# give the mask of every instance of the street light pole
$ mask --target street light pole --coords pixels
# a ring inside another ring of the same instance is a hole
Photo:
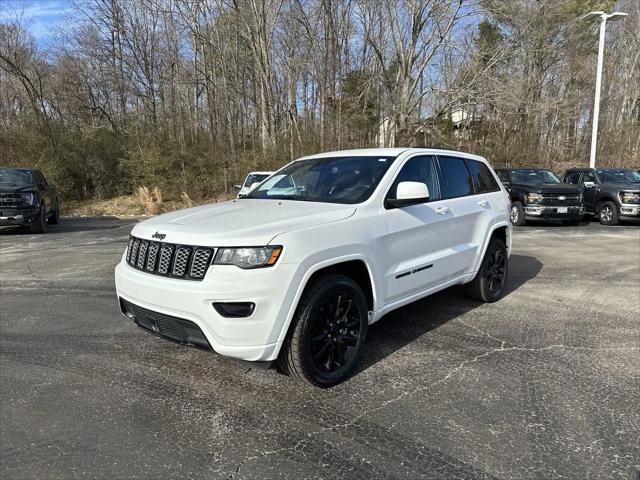
[[[607,14],[601,11],[593,11],[580,18],[601,17],[598,53],[596,82],[592,128],[592,135],[590,157],[590,168],[595,168],[596,158],[599,115],[603,64],[604,48],[604,43],[606,31],[606,26],[607,20],[615,20],[623,18],[628,13],[618,12]]]

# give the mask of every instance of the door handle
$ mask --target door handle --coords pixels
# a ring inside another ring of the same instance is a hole
[[[484,207],[489,205],[489,204],[488,200],[480,200],[478,203],[479,206]]]
[[[449,207],[439,207],[437,208],[436,209],[436,213],[439,214],[445,214],[449,212]]]

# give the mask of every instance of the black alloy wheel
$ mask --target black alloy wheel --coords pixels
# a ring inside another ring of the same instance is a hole
[[[506,252],[500,248],[496,248],[490,253],[486,268],[486,274],[489,292],[494,295],[500,294],[506,278]]]
[[[354,354],[360,337],[360,313],[359,308],[350,291],[339,291],[326,299],[317,306],[311,320],[312,324],[308,335],[309,348],[313,362],[316,368],[323,372],[333,373],[344,367]]]
[[[38,234],[46,232],[47,225],[45,212],[45,208],[43,204],[41,204],[39,210],[37,217],[36,217],[31,220],[30,227],[32,233],[38,233]]]
[[[60,213],[59,204],[57,201],[54,210],[48,220],[49,225],[50,224],[57,224],[59,223]]]
[[[490,242],[478,272],[473,280],[466,285],[467,295],[476,300],[489,303],[497,301],[502,295],[508,272],[508,255],[506,245],[502,239],[494,237]]]
[[[305,383],[325,388],[341,382],[352,373],[358,360],[365,340],[368,324],[368,310],[366,298],[358,283],[348,276],[337,274],[326,274],[313,281],[307,286],[298,306],[278,358],[278,364],[281,371]]]

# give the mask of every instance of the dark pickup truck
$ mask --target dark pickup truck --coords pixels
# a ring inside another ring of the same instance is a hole
[[[496,169],[496,172],[511,196],[511,223],[518,226],[524,225],[528,219],[560,219],[564,224],[571,225],[579,224],[584,212],[582,201],[582,193],[579,188],[562,183],[555,174],[548,170],[533,168],[514,168],[510,169]]]
[[[29,225],[32,233],[42,233],[46,231],[47,223],[56,224],[59,220],[59,196],[54,187],[48,184],[43,174],[38,170],[19,168],[0,168],[0,226]]]
[[[606,225],[617,225],[622,217],[640,217],[640,172],[631,169],[613,168],[574,168],[566,171],[563,179],[564,183],[580,188],[584,196],[584,206],[587,214],[598,215],[601,224]]]

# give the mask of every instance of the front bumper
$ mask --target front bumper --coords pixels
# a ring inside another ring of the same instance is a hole
[[[211,348],[219,354],[247,361],[270,361],[276,358],[280,345],[278,340],[285,324],[290,305],[294,302],[298,282],[296,282],[297,265],[282,263],[270,268],[246,270],[233,266],[221,265],[212,265],[202,281],[190,281],[153,275],[135,269],[122,260],[115,269],[116,288],[121,308],[124,301],[153,312],[194,323],[202,332]],[[254,310],[248,317],[236,318],[222,317],[213,306],[213,302],[255,302]]]
[[[30,223],[39,213],[39,209],[10,209],[12,210],[5,209],[3,210],[0,206],[0,226],[22,225]]]
[[[640,205],[636,204],[623,204],[625,203],[621,204],[619,209],[621,217],[622,216],[631,216],[633,217],[640,216]]]
[[[570,206],[558,205],[554,206],[530,204],[524,207],[525,215],[528,217],[543,218],[557,218],[562,219],[583,217],[584,209],[582,206]]]

